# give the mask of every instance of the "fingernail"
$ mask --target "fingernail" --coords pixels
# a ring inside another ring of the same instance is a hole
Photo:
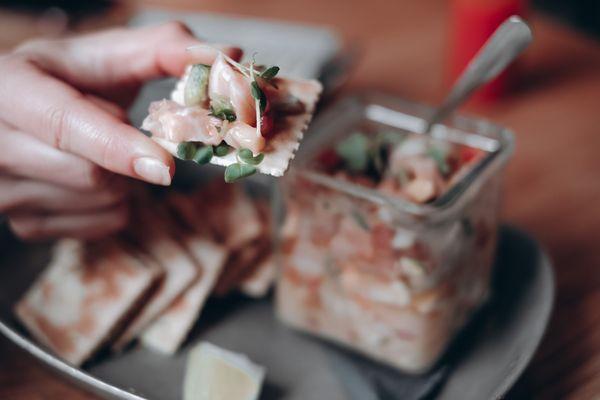
[[[169,167],[167,165],[155,158],[149,157],[142,157],[135,160],[133,165],[135,173],[145,180],[151,183],[168,186],[171,182],[171,179]]]

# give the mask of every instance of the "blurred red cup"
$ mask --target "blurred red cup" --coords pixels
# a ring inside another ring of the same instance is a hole
[[[473,57],[502,22],[512,15],[518,15],[524,17],[527,9],[527,0],[452,0],[450,14],[450,52],[447,66],[448,72],[449,84],[455,81]],[[495,79],[483,87],[473,96],[472,101],[489,103],[507,94],[514,85],[518,74],[518,61],[507,69]]]

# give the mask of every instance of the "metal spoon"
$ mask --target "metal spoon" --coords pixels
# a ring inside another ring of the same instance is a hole
[[[478,88],[498,75],[529,45],[533,38],[530,27],[519,16],[511,16],[499,26],[467,66],[452,88],[449,94],[443,102],[426,122],[424,132],[429,133],[433,125],[442,121],[469,97]]]

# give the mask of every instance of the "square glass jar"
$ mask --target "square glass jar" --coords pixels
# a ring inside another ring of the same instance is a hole
[[[341,141],[353,131],[385,128],[401,135],[421,133],[425,117],[432,113],[432,108],[379,94],[370,94],[344,100],[332,107],[315,121],[297,156],[293,167],[281,181],[285,218],[279,237],[280,272],[277,284],[276,303],[279,319],[293,327],[337,342],[405,372],[420,373],[430,369],[444,352],[451,340],[489,296],[491,270],[495,253],[501,178],[504,167],[513,150],[513,135],[505,129],[483,120],[456,116],[443,125],[436,125],[431,133],[435,140],[482,150],[482,157],[435,199],[425,203],[418,203],[324,173],[314,167],[315,156],[323,149]]]

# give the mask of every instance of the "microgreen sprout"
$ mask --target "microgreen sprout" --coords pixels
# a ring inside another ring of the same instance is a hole
[[[239,163],[235,163],[228,166],[225,171],[224,178],[225,182],[230,183],[242,178],[247,177],[254,174],[258,170],[253,165]]]
[[[261,115],[263,114],[266,108],[267,102],[266,96],[259,86],[256,80],[251,83],[251,91],[252,95],[258,102]]]
[[[251,150],[250,150],[246,148],[242,148],[238,150],[237,155],[238,160],[239,160],[244,163],[253,165],[257,165],[261,163],[264,158],[264,154],[262,153],[257,154],[259,155],[254,156]]]
[[[226,143],[222,143],[217,146],[214,147],[214,154],[219,157],[222,157],[226,155],[231,151],[232,147],[226,144]]]
[[[197,145],[191,142],[182,142],[178,144],[177,149],[177,156],[181,159],[185,160],[189,160],[193,158],[196,152],[197,146]]]
[[[278,66],[273,66],[265,70],[260,74],[261,78],[265,79],[266,80],[270,80],[274,78],[278,73],[280,69]]]
[[[273,78],[277,75],[280,69],[278,66],[272,66],[265,70],[260,73],[260,78],[276,89],[278,89],[278,86],[273,82]]]
[[[439,170],[441,174],[445,176],[450,172],[450,168],[446,160],[446,156],[440,148],[436,147],[430,147],[427,151],[427,153],[436,163]]]
[[[261,131],[262,117],[261,119],[262,110],[261,99],[265,98],[263,99],[266,107],[266,98],[264,94],[258,85],[255,79],[254,70],[254,63],[252,63],[250,68],[251,88],[251,93],[255,100],[256,120],[256,127],[257,137],[261,137]]]
[[[344,161],[349,170],[353,172],[361,172],[367,169],[369,162],[369,140],[365,135],[358,133],[354,133],[346,138],[335,147],[336,152]]]
[[[232,109],[224,108],[218,109],[212,106],[211,105],[211,110],[210,115],[211,115],[218,118],[222,120],[226,120],[230,122],[234,122],[237,118],[235,113]]]
[[[209,145],[207,146],[200,146],[193,157],[193,160],[197,163],[202,165],[205,164],[209,163],[213,156],[213,147]]]

